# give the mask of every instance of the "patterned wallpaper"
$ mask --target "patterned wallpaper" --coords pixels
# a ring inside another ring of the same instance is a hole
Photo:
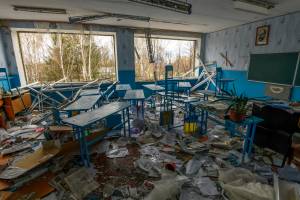
[[[247,24],[240,26],[227,29],[220,31],[207,34],[205,38],[205,62],[211,62],[216,61],[220,65],[225,66],[225,60],[220,55],[220,53],[227,53],[229,60],[233,63],[234,67],[225,67],[225,69],[240,70],[247,70],[249,65],[250,57],[250,53],[272,53],[291,52],[300,51],[300,12],[294,13],[265,20]],[[270,31],[269,44],[265,46],[255,46],[256,28],[265,25],[270,25]]]

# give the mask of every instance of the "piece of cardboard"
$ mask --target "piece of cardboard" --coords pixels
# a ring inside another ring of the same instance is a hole
[[[10,187],[11,185],[12,184],[8,181],[4,180],[0,180],[0,191],[4,190]]]
[[[53,147],[49,148],[51,147],[44,148],[42,147],[40,148],[34,152],[25,156],[19,160],[15,162],[14,166],[28,170],[32,169],[36,167],[41,164],[42,164],[46,162],[56,155],[59,151],[59,148],[54,146]]]
[[[50,182],[51,179],[54,178],[54,174],[50,172],[47,172],[39,177],[31,181],[30,181],[8,197],[7,200],[13,200],[20,199],[22,196],[34,193],[35,196],[34,197],[38,199],[44,197],[49,194],[55,190],[52,186],[50,186],[48,182]]]
[[[69,126],[50,126],[49,129],[50,132],[54,132],[65,133],[71,133],[69,132],[73,131],[73,128]]]
[[[9,160],[11,157],[7,155],[4,156],[0,155],[0,166],[4,166],[8,164]]]
[[[12,192],[5,191],[1,191],[0,194],[0,199],[3,200],[8,200],[8,199],[12,194]]]

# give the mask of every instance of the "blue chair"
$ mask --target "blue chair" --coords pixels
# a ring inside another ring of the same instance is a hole
[[[6,68],[0,68],[0,80],[3,88],[4,90],[5,86],[2,82],[2,81],[6,81],[8,86],[8,91],[11,91],[11,87],[8,75],[7,70]]]
[[[230,82],[231,83],[234,84],[235,79],[225,78],[223,78],[223,71],[221,67],[216,67],[216,87],[217,85],[216,91],[216,95],[220,94],[222,95],[225,93],[222,91],[228,91],[229,87]],[[217,88],[221,89],[218,92]]]

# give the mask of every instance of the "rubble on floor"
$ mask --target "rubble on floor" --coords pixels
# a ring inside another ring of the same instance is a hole
[[[88,199],[109,199],[113,200],[122,199],[168,200],[172,199],[187,200],[248,200],[252,199],[261,200],[271,200],[275,198],[276,188],[274,184],[273,175],[279,173],[279,186],[281,199],[290,200],[299,200],[300,186],[299,170],[294,165],[279,169],[270,166],[277,161],[272,153],[271,160],[267,159],[266,152],[255,148],[256,153],[252,162],[241,163],[241,153],[243,146],[243,141],[237,137],[230,137],[223,126],[214,126],[210,128],[206,137],[201,137],[194,135],[186,135],[177,131],[169,130],[159,126],[155,117],[151,116],[151,112],[146,112],[145,121],[139,120],[134,120],[133,127],[135,137],[107,137],[93,146],[90,155],[92,166],[88,168],[84,168],[80,158],[79,143],[73,140],[73,129],[67,126],[51,125],[51,118],[40,119],[38,123],[33,123],[33,116],[25,121],[18,121],[7,130],[0,129],[1,156],[0,161],[0,199],[6,200],[13,199],[73,200]],[[100,126],[91,133],[102,135]]]

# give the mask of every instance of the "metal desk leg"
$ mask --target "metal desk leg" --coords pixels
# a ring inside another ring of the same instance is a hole
[[[86,166],[89,167],[90,167],[90,161],[89,155],[89,151],[88,147],[89,149],[86,139],[86,134],[90,132],[87,131],[84,131],[83,134],[83,141],[85,153],[86,159]]]
[[[122,110],[122,117],[123,123],[124,135],[125,138],[126,134],[126,126],[125,122],[126,122],[125,116],[125,112],[126,111]]]
[[[207,133],[207,126],[208,116],[208,112],[204,110],[201,110],[201,114],[200,125],[200,135],[205,135],[203,134]]]
[[[208,101],[208,95],[204,94],[204,101]]]
[[[136,116],[138,119],[139,107],[139,101],[137,100],[135,100],[136,108],[136,115],[138,116]]]
[[[126,108],[127,117],[128,121],[128,129],[129,137],[131,137],[130,125],[130,121],[129,108]]]
[[[201,135],[205,134],[202,132],[204,132],[203,128],[204,130],[204,122],[205,124],[204,117],[204,110],[201,110],[201,117],[200,121],[201,119],[200,124],[200,135]]]
[[[247,132],[244,145],[244,150],[246,154],[247,152],[247,154],[250,159],[253,143],[256,128],[256,124],[254,123],[250,123],[252,124],[248,124],[247,128]]]
[[[89,167],[90,165],[89,154],[87,142],[86,143],[85,130],[83,129],[78,129],[79,137],[80,149],[80,153],[82,161],[86,167]]]
[[[83,137],[84,133],[84,130],[80,129],[76,129],[78,130],[77,134],[78,132],[78,139],[80,146],[80,156],[82,161],[84,165],[86,165],[85,160],[85,152],[83,139],[84,135]]]
[[[204,128],[204,134],[208,133],[207,132],[207,128],[208,116],[208,112],[206,111],[204,111],[205,115],[205,119]]]
[[[142,117],[144,120],[144,100],[142,100],[141,102],[142,106],[141,104],[142,108],[141,107],[142,110]]]

